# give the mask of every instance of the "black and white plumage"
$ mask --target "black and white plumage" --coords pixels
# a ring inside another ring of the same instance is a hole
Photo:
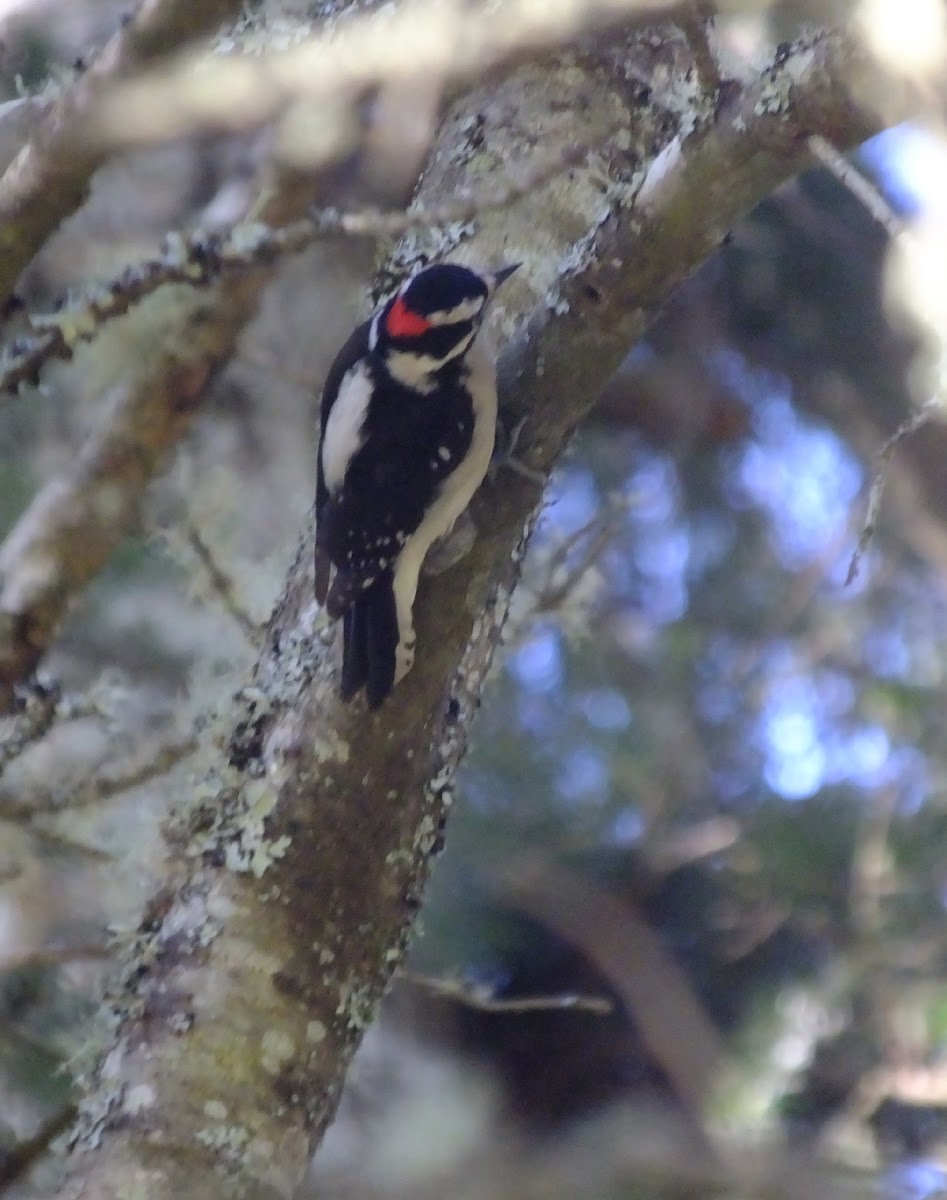
[[[342,697],[348,700],[364,687],[370,707],[377,707],[413,665],[415,640],[412,613],[421,565],[431,544],[450,530],[486,474],[494,446],[497,406],[495,364],[478,333],[487,303],[496,288],[516,267],[485,276],[457,264],[435,264],[420,271],[351,335],[330,368],[323,393],[316,501],[316,596],[332,619],[343,619]]]

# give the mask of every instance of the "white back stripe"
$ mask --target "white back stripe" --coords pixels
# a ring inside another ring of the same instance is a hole
[[[359,364],[346,373],[340,386],[338,394],[329,415],[320,452],[324,479],[328,491],[334,495],[341,487],[351,460],[363,444],[362,430],[373,390],[371,378],[364,364]]]

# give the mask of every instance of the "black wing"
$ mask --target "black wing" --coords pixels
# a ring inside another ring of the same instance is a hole
[[[322,461],[322,446],[329,414],[337,398],[342,381],[346,373],[361,359],[369,354],[369,339],[371,320],[358,326],[337,354],[327,374],[322,396],[320,416],[320,435],[317,453],[317,474],[315,508],[317,524],[315,550],[315,593],[319,604],[324,606],[328,592],[331,564],[323,535],[323,513],[328,495],[324,479]]]

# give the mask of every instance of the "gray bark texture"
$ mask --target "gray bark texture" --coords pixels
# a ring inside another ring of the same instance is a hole
[[[336,631],[324,629],[313,599],[312,528],[305,529],[252,677],[214,727],[169,837],[170,878],[123,949],[123,965],[108,1002],[59,1196],[92,1198],[287,1197],[293,1193],[335,1108],[347,1066],[405,950],[431,862],[443,838],[454,787],[542,489],[513,471],[502,470],[481,489],[472,510],[479,534],[471,553],[444,574],[423,580],[418,603],[418,657],[413,671],[376,715],[338,702]],[[702,80],[689,39],[670,22],[596,36],[565,53],[523,65],[457,100],[446,114],[417,197],[423,204],[443,203],[463,188],[485,194],[537,151],[587,147],[580,164],[503,211],[488,211],[462,227],[407,235],[393,252],[392,270],[433,254],[489,263],[521,259],[525,266],[498,301],[491,331],[501,348],[502,407],[508,428],[525,419],[517,454],[546,477],[608,379],[674,288],[716,248],[732,225],[775,187],[807,165],[806,137],[818,133],[842,149],[856,144],[893,117],[863,107],[864,82],[876,70],[846,33],[809,28],[750,79]]]

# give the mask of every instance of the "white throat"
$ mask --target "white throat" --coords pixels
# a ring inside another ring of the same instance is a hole
[[[434,376],[448,363],[463,356],[467,352],[475,338],[477,331],[473,329],[469,335],[456,345],[449,355],[439,359],[429,356],[402,351],[388,350],[384,356],[385,367],[394,379],[410,389],[425,393],[432,391],[437,385]]]

